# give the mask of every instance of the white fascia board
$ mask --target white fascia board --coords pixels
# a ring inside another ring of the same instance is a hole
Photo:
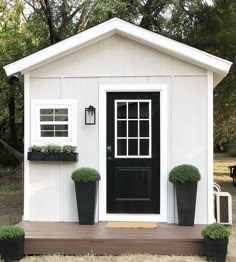
[[[88,45],[111,35],[118,33],[132,39],[173,56],[183,60],[215,72],[221,80],[226,76],[232,64],[231,62],[209,54],[171,39],[147,30],[117,18],[112,19],[107,21],[85,31],[69,38],[56,44],[31,55],[15,62],[5,66],[4,68],[8,76],[12,75],[19,72],[22,74],[33,69],[57,59],[65,55],[73,52]]]

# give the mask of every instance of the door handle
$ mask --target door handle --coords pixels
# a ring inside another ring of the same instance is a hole
[[[110,145],[108,146],[107,147],[107,158],[108,160],[112,160],[112,146]]]

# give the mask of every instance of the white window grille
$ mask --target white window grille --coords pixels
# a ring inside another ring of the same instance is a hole
[[[152,142],[151,131],[152,127],[151,120],[151,100],[147,100],[115,100],[114,106],[115,118],[114,117],[115,125],[115,158],[151,158],[151,148]]]
[[[61,137],[68,138],[69,136],[69,127],[71,120],[70,121],[71,114],[71,112],[69,116],[69,109],[67,106],[66,108],[62,107],[58,107],[54,108],[40,108],[40,137],[50,138],[53,137]]]

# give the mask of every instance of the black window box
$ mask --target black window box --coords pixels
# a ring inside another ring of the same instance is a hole
[[[78,153],[71,153],[57,152],[53,153],[35,152],[28,152],[28,160],[31,161],[75,161],[73,162],[78,161]]]

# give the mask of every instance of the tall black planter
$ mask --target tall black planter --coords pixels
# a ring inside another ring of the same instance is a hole
[[[197,183],[187,183],[183,184],[177,183],[176,185],[177,205],[178,213],[179,225],[182,226],[193,226],[194,224],[195,211],[196,199],[197,187]]]
[[[228,242],[228,238],[224,239],[218,239],[214,240],[210,239],[205,239],[205,243],[207,258],[208,261],[225,262],[227,253]]]
[[[9,261],[18,261],[24,257],[24,236],[21,236],[23,237],[13,239],[1,240],[0,241],[0,258],[6,262]]]
[[[84,225],[90,225],[94,224],[95,206],[96,200],[97,182],[91,182],[85,183],[79,182],[75,182],[76,195],[78,212],[79,220],[79,224]]]

